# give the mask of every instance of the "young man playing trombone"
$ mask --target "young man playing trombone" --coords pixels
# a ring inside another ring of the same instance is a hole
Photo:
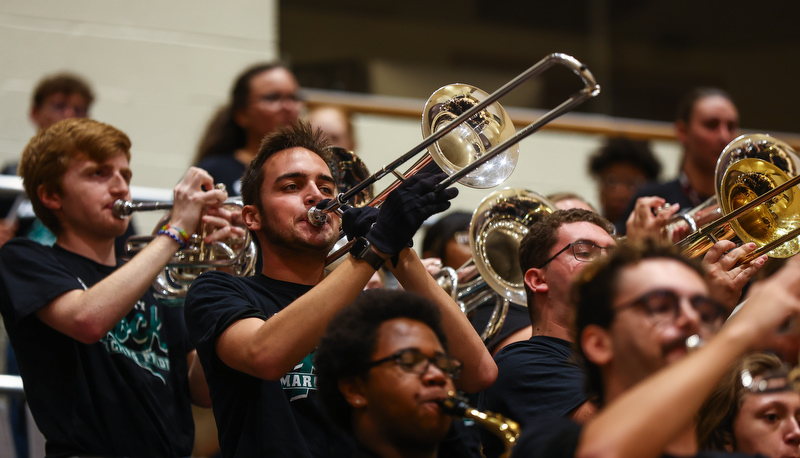
[[[149,285],[198,224],[205,209],[219,204],[226,199],[226,192],[212,189],[214,180],[202,170],[192,168],[175,188],[173,214],[168,228],[164,228],[144,250],[126,264],[117,266],[113,239],[124,233],[129,222],[113,215],[112,207],[116,199],[130,200],[130,141],[124,133],[106,124],[87,119],[66,119],[35,135],[23,152],[19,171],[38,218],[58,237],[51,248],[25,239],[13,239],[0,249],[0,310],[18,362],[32,416],[45,438],[47,456],[87,456],[174,457],[189,456],[193,447],[193,427],[190,401],[208,405],[207,388],[185,329],[180,308],[168,308],[154,298]],[[205,239],[209,243],[231,231],[227,229]],[[202,220],[215,224],[213,209]]]
[[[352,456],[353,447],[327,424],[317,402],[313,354],[331,318],[358,296],[376,269],[393,256],[388,264],[404,288],[430,299],[442,313],[445,332],[450,340],[458,343],[452,356],[465,362],[459,389],[476,392],[492,384],[497,372],[494,362],[464,314],[429,274],[414,252],[407,245],[426,217],[448,209],[450,200],[458,193],[452,187],[433,194],[432,190],[444,174],[421,172],[408,179],[389,195],[379,212],[355,209],[344,213],[344,226],[349,236],[357,238],[356,248],[329,276],[325,274],[327,255],[339,236],[340,218],[331,212],[321,227],[310,224],[307,212],[323,200],[333,198],[336,187],[326,159],[322,134],[303,122],[267,136],[242,180],[243,220],[252,233],[258,238],[264,269],[254,277],[236,278],[221,272],[204,273],[190,288],[185,310],[190,335],[196,346],[208,380],[223,456],[318,457]]]

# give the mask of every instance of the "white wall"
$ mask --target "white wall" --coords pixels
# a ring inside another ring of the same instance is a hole
[[[34,131],[27,115],[33,88],[41,76],[66,69],[83,75],[93,84],[97,97],[91,116],[124,130],[132,139],[133,185],[169,189],[180,179],[193,157],[197,141],[211,114],[226,98],[235,75],[252,62],[278,59],[277,0],[231,0],[224,2],[177,0],[128,2],[105,0],[3,0],[0,4],[0,163],[15,161]],[[519,166],[505,186],[522,187],[542,193],[571,190],[596,203],[595,185],[586,173],[586,159],[603,139],[588,135],[555,133],[544,131],[522,141]],[[371,170],[377,170],[422,140],[418,121],[360,114],[355,120],[360,153]],[[491,190],[474,190],[461,187],[461,193],[453,207],[471,212]],[[665,176],[672,176],[677,168],[677,149],[673,143],[659,143],[654,146],[665,165]],[[139,230],[151,230],[146,218],[140,218]],[[397,69],[401,75],[410,69]],[[389,183],[380,183],[378,191]]]
[[[103,0],[3,0],[0,4],[0,164],[16,160],[35,130],[27,117],[32,89],[43,75],[65,70],[81,74],[91,83],[97,95],[91,116],[119,128],[130,136],[133,143],[132,154],[133,184],[140,186],[171,188],[181,177],[190,163],[200,134],[215,108],[225,101],[235,75],[252,62],[277,59],[277,2],[273,0],[230,0],[223,2],[172,0],[168,1],[140,0],[134,2]]]

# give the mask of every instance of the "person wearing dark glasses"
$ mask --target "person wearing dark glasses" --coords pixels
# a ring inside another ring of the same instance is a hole
[[[448,355],[448,343],[439,310],[426,299],[407,292],[391,290],[371,290],[364,293],[352,304],[341,311],[331,322],[316,354],[316,362],[320,399],[331,420],[352,436],[358,444],[359,452],[356,456],[401,457],[436,457],[440,443],[448,438],[452,420],[438,404],[455,391],[462,368],[462,362]],[[451,456],[468,456],[450,451]]]
[[[584,422],[596,413],[596,406],[584,390],[585,379],[582,368],[575,362],[573,326],[575,307],[570,296],[573,281],[589,263],[614,251],[616,244],[611,223],[594,212],[579,209],[557,211],[532,224],[520,247],[520,264],[524,277],[532,329],[527,339],[516,342],[504,348],[494,357],[498,367],[498,379],[492,386],[480,394],[478,409],[498,412],[519,422],[522,429],[535,417],[547,415],[571,418],[578,422]],[[714,286],[714,293],[723,296],[727,310],[732,310],[746,281],[755,274],[761,264],[734,267],[735,262],[749,247],[731,249],[733,242],[722,241],[711,249],[704,260],[705,267]],[[495,439],[482,431],[486,455],[491,458],[502,451]],[[724,255],[723,250],[731,250]]]
[[[685,457],[752,456],[735,453],[701,451],[696,434],[697,412],[719,381],[744,353],[764,348],[788,320],[796,320],[800,314],[800,258],[790,260],[780,272],[752,289],[748,301],[728,320],[725,308],[714,302],[702,266],[681,256],[673,246],[649,240],[638,244],[622,244],[610,256],[597,259],[578,275],[572,293],[576,313],[573,331],[577,338],[577,352],[586,369],[587,391],[596,398],[599,409],[596,415],[581,425],[565,418],[555,416],[534,418],[523,432],[512,456],[581,457],[607,456],[624,457]]]

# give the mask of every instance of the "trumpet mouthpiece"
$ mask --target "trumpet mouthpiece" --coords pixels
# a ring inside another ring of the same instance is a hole
[[[132,202],[123,200],[124,199],[119,199],[114,202],[112,210],[115,216],[120,219],[126,219],[132,214],[134,210],[134,206]]]

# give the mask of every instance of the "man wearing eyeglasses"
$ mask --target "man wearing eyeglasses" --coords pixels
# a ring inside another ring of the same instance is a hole
[[[582,423],[596,413],[596,407],[584,390],[584,377],[582,368],[575,362],[572,328],[575,309],[570,297],[572,283],[589,262],[614,250],[616,244],[611,223],[593,212],[581,209],[560,210],[534,223],[520,244],[520,265],[523,272],[532,327],[530,338],[513,343],[494,356],[498,367],[498,380],[479,396],[479,409],[501,413],[517,421],[523,429],[531,419],[544,415],[567,417]],[[709,277],[714,283],[716,293],[723,297],[728,310],[732,310],[738,300],[741,289],[763,263],[734,267],[735,260],[753,247],[739,247],[723,256],[723,251],[733,248],[733,243],[724,240],[711,249],[704,260],[705,267],[714,274]],[[493,437],[482,431],[486,456],[491,458],[502,451]]]
[[[649,242],[640,245],[623,245],[608,257],[594,262],[579,275],[573,293],[576,306],[575,335],[579,336],[578,352],[585,362],[589,390],[596,395],[601,408],[595,417],[580,425],[568,419],[553,416],[537,418],[531,421],[514,451],[514,457],[545,456],[550,458],[596,456],[637,457],[711,457],[720,455],[712,452],[699,452],[695,424],[697,411],[718,381],[743,353],[763,348],[785,323],[800,317],[800,259],[791,259],[785,268],[773,277],[754,287],[749,299],[739,312],[725,322],[726,310],[714,302],[700,266],[680,256],[673,247]]]
[[[443,412],[440,403],[453,391],[462,367],[461,362],[447,355],[448,344],[439,310],[426,299],[406,292],[386,290],[372,290],[363,294],[352,304],[341,311],[331,322],[320,343],[315,361],[317,370],[320,399],[333,421],[357,441],[359,451],[353,456],[406,457],[434,457],[452,422],[452,418]]]
[[[574,309],[569,299],[569,292],[573,279],[590,261],[614,249],[616,245],[611,224],[596,213],[581,209],[558,210],[534,223],[520,244],[520,265],[523,273],[532,328],[527,328],[527,338],[504,347],[494,358],[498,368],[498,380],[490,387],[479,394],[478,409],[500,413],[518,422],[523,430],[532,417],[543,415],[567,416],[582,421],[596,411],[584,393],[582,371],[573,359],[571,327]],[[493,436],[481,430],[485,455],[490,458],[499,455],[504,450]]]

